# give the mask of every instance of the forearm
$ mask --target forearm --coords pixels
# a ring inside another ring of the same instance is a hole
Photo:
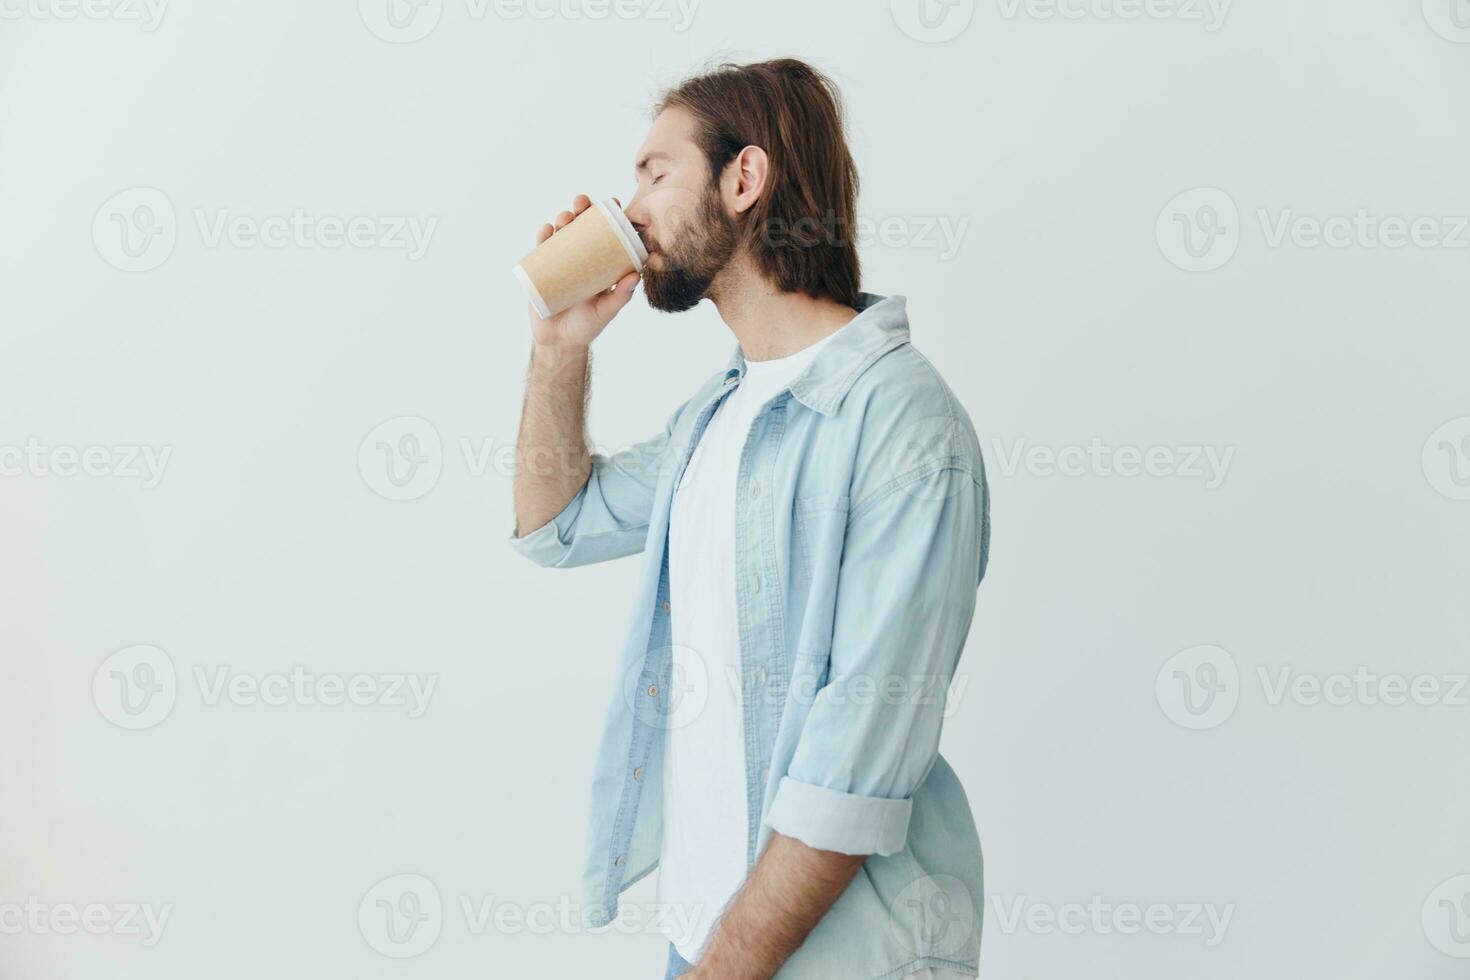
[[[572,500],[589,476],[591,465],[585,432],[585,421],[590,372],[590,351],[584,347],[549,347],[533,344],[520,427],[517,438],[514,489],[517,537],[539,528],[558,514]]]
[[[797,840],[774,832],[749,877],[720,919],[712,939],[691,976],[699,980],[768,980],[794,952],[853,880],[866,857],[816,850]]]

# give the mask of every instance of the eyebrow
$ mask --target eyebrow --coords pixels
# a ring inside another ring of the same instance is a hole
[[[647,154],[635,164],[635,172],[642,172],[648,170],[650,161],[657,159],[672,159],[671,154],[661,151],[654,151]]]

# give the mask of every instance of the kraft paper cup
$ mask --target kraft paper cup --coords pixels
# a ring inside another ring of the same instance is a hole
[[[641,272],[649,256],[627,216],[615,202],[605,199],[596,202],[541,244],[512,269],[512,273],[522,285],[531,304],[541,317],[550,317],[609,288],[631,271]]]

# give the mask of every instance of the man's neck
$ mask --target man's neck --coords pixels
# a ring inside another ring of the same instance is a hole
[[[761,361],[775,359],[793,354],[829,336],[857,315],[854,309],[827,297],[815,298],[799,293],[781,292],[769,281],[747,267],[726,277],[711,292],[711,297],[721,317],[734,334],[746,361]]]

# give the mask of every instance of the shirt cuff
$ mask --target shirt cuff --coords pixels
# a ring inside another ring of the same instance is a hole
[[[583,491],[579,491],[559,514],[535,530],[521,537],[516,536],[516,528],[512,528],[509,539],[512,548],[523,556],[544,567],[558,566],[566,557],[570,550],[570,543],[563,540],[561,527],[573,523],[576,510],[580,507]]]
[[[780,783],[765,823],[775,831],[818,849],[853,855],[891,855],[905,848],[912,807],[912,800],[861,796],[801,782],[785,775]]]

